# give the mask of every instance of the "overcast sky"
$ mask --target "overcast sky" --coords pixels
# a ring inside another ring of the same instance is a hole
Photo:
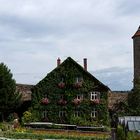
[[[83,65],[83,58],[88,58],[88,70],[97,78],[113,90],[129,90],[132,88],[133,72],[133,43],[131,37],[136,31],[140,23],[140,0],[65,0],[0,0],[0,62],[4,62],[11,70],[17,83],[30,84],[36,84],[49,72],[56,67],[56,60],[59,56],[63,62],[69,55],[71,57],[80,64]]]

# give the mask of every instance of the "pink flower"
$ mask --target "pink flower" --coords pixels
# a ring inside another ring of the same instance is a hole
[[[78,105],[82,102],[81,101],[80,99],[75,99],[72,101],[74,104],[74,105]]]
[[[67,103],[67,101],[63,99],[60,99],[58,102],[58,104],[62,105],[66,105]]]
[[[65,87],[65,83],[63,82],[61,82],[58,84],[59,88],[64,88]]]
[[[46,105],[49,104],[49,99],[47,98],[43,98],[41,101],[41,103]]]
[[[79,88],[82,87],[82,82],[76,82],[74,85],[75,88]]]
[[[100,102],[100,100],[99,99],[95,99],[90,101],[95,104],[99,104]]]

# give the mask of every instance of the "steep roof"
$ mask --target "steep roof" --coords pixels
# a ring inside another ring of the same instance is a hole
[[[70,63],[69,62],[74,64],[75,66],[76,64],[76,68],[77,67],[83,72],[93,79],[95,81],[97,82],[95,83],[99,83],[97,84],[101,86],[106,90],[110,90],[109,87],[108,87],[101,82],[97,79],[90,73],[87,71],[80,65],[70,57],[67,58],[67,59],[62,62],[62,63],[49,73],[50,75],[51,73],[52,72],[57,69],[61,67],[62,65],[63,67],[66,63]],[[47,76],[44,78],[45,79]]]
[[[136,32],[132,37],[133,38],[138,37],[136,36],[140,36],[140,25],[138,29]]]

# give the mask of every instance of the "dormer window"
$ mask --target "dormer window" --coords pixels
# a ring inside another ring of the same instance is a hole
[[[92,92],[90,92],[90,100],[93,100],[100,99],[100,92],[96,91]]]

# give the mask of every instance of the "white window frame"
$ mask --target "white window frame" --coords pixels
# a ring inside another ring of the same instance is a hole
[[[48,116],[48,111],[46,110],[45,109],[42,113],[42,117],[45,118]]]
[[[90,100],[95,100],[100,98],[99,95],[100,97],[100,92],[96,91],[92,91],[94,92],[90,92]]]
[[[61,117],[65,117],[66,115],[66,111],[59,111],[59,115],[60,119]]]
[[[93,111],[91,111],[91,118],[96,118],[97,116],[97,111],[94,107]]]
[[[80,115],[80,111],[75,111],[74,113],[74,117],[80,117],[81,113]]]

